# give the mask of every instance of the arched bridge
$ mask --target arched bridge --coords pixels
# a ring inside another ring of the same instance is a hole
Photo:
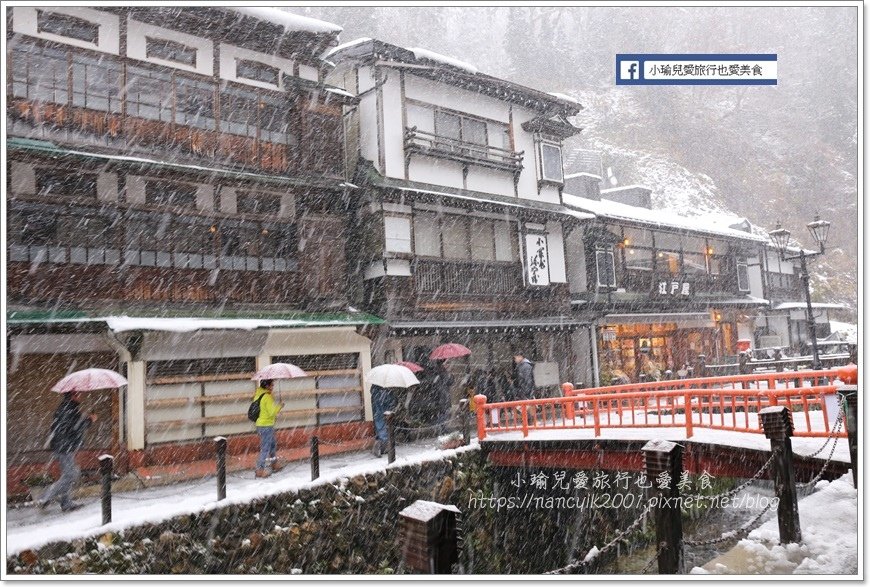
[[[857,383],[857,367],[852,365],[835,369],[662,381],[577,390],[569,384],[563,384],[563,397],[491,403],[482,395],[475,396],[478,436],[490,463],[500,466],[568,469],[643,470],[643,460],[640,449],[649,438],[666,438],[684,445],[683,470],[695,473],[707,472],[715,476],[751,477],[769,458],[769,448],[758,413],[768,406],[788,406],[793,422],[794,464],[797,481],[807,480],[819,471],[830,453],[830,443],[818,452],[825,439],[838,439],[847,437],[845,423],[838,422],[838,385]],[[846,473],[850,463],[834,459],[826,467],[826,477],[832,478]]]

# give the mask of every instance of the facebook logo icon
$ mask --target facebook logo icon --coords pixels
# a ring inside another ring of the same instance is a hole
[[[640,63],[637,61],[619,61],[620,69],[620,80],[635,80],[640,78]]]

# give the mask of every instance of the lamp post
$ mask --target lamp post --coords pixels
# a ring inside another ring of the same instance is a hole
[[[791,232],[782,228],[779,221],[775,230],[771,231],[769,235],[777,250],[781,259],[785,261],[799,259],[801,272],[800,278],[803,283],[806,298],[808,334],[811,340],[813,356],[813,369],[818,371],[821,367],[818,349],[815,318],[813,313],[809,283],[810,279],[807,267],[807,259],[824,254],[824,250],[831,222],[820,220],[818,213],[813,222],[808,223],[807,227],[818,245],[818,251],[807,251],[801,248],[797,254],[787,255],[786,252],[788,248]]]

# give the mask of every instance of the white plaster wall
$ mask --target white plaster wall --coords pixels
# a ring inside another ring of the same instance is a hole
[[[561,223],[554,221],[548,221],[546,225],[548,251],[549,257],[550,283],[567,283],[567,277],[565,259],[565,251],[562,227]]]
[[[38,32],[37,21],[37,7],[27,7],[21,6],[12,8],[12,26],[13,32],[54,41],[65,44],[117,55],[119,51],[119,17],[113,14],[99,10],[81,7],[51,7],[39,8],[47,11],[74,16],[94,23],[99,25],[98,40],[96,44],[54,34]]]
[[[236,76],[237,70],[236,64],[238,60],[253,60],[276,68],[281,71],[281,76],[293,77],[294,61],[267,54],[258,52],[227,44],[221,43],[219,47],[220,55],[220,65],[219,69],[221,78],[252,86],[268,89],[279,89],[280,85],[271,84]]]
[[[750,257],[747,259],[748,267],[747,266],[750,286],[749,295],[760,298],[764,297],[762,274],[760,263],[760,259],[757,257]]]
[[[237,213],[237,193],[234,187],[222,186],[219,189],[219,201],[220,211],[226,213],[233,214]]]
[[[376,92],[372,91],[360,98],[359,110],[360,122],[360,140],[361,156],[374,164],[375,168],[381,171],[379,167],[377,113]],[[370,90],[374,85],[371,67],[361,67],[359,71],[359,79],[360,93]]]
[[[582,383],[586,387],[592,387],[595,383],[595,377],[593,365],[592,354],[593,350],[591,344],[590,331],[591,327],[581,327],[571,333],[571,342],[575,359],[572,372],[572,383],[577,384]]]
[[[127,377],[128,381],[126,397],[126,412],[127,450],[140,450],[145,448],[145,361],[132,361],[128,362]]]
[[[771,249],[766,249],[766,267],[769,272],[776,273],[791,274],[796,273],[794,261],[781,261],[777,252]]]
[[[406,72],[405,79],[405,94],[406,98],[440,106],[454,110],[501,122],[507,124],[509,120],[510,104],[466,90],[416,76]],[[398,77],[398,72],[391,69],[391,77]]]
[[[515,139],[515,150],[524,152],[523,164],[524,168],[520,176],[517,188],[519,197],[540,202],[560,203],[558,188],[551,186],[544,186],[539,194],[537,184],[538,178],[536,145],[532,133],[525,132],[522,128],[522,124],[532,119],[536,115],[532,111],[520,108],[514,108],[513,131]]]
[[[460,163],[440,158],[420,156],[413,156],[409,165],[409,179],[413,181],[456,188],[463,188],[462,174],[462,167]]]
[[[145,178],[140,176],[127,175],[125,185],[125,201],[129,203],[143,204],[146,202],[145,195]]]
[[[117,174],[111,173],[99,173],[97,177],[97,199],[103,201],[118,201],[118,178]]]
[[[400,77],[395,71],[386,71],[387,81],[381,86],[383,115],[383,145],[385,161],[384,176],[398,178],[404,178],[404,128],[402,124],[402,106]]]
[[[197,184],[197,208],[206,211],[214,211],[214,187],[209,184]]]
[[[299,76],[300,78],[312,81],[319,81],[319,73],[317,68],[312,66],[304,65],[300,64],[299,69]]]
[[[470,166],[466,181],[466,185],[467,189],[487,193],[493,193],[506,196],[514,196],[514,187],[513,174],[508,172],[498,170],[494,170],[482,167]],[[461,170],[460,172],[460,182],[461,180]]]
[[[565,240],[566,246],[566,263],[569,287],[570,293],[581,293],[587,290],[585,255],[581,229],[575,229],[570,232]]]
[[[11,191],[15,194],[32,195],[36,193],[36,187],[35,170],[33,166],[28,164],[13,161],[10,166],[11,180]]]
[[[128,57],[177,69],[209,76],[213,75],[213,45],[210,40],[192,35],[128,19],[127,32],[127,53]],[[146,57],[146,37],[179,42],[196,49],[197,54],[195,67],[173,61]]]

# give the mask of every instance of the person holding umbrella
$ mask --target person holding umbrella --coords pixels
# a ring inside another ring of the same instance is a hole
[[[97,420],[96,414],[83,415],[80,408],[81,392],[117,388],[127,384],[127,379],[115,372],[107,369],[91,368],[71,373],[56,383],[51,390],[64,395],[54,415],[47,444],[60,466],[61,474],[57,481],[49,488],[36,505],[42,509],[55,499],[59,500],[62,511],[69,511],[77,509],[82,506],[73,502],[71,496],[72,490],[80,478],[80,469],[76,461],[76,454],[83,444],[84,434],[88,427]]]
[[[254,401],[259,403],[259,415],[255,423],[260,441],[260,450],[256,465],[255,478],[265,478],[270,476],[272,472],[276,472],[284,468],[277,460],[277,444],[274,430],[277,414],[284,408],[284,403],[275,403],[272,396],[274,382],[270,379],[262,379],[254,394]],[[271,464],[271,470],[266,469],[267,459]]]
[[[80,406],[82,395],[80,391],[72,391],[63,394],[61,402],[54,415],[48,444],[60,466],[61,474],[57,481],[49,487],[37,504],[39,508],[44,509],[54,500],[58,499],[62,511],[70,511],[80,508],[81,504],[74,503],[70,494],[80,478],[81,471],[76,461],[76,454],[82,445],[85,431],[97,418],[96,414],[83,415]]]
[[[389,440],[385,413],[394,410],[396,406],[396,400],[392,388],[408,388],[419,384],[419,381],[410,368],[401,364],[387,364],[375,367],[369,371],[365,379],[370,386],[370,395],[374,427],[376,436],[372,451],[376,457],[382,456]]]

